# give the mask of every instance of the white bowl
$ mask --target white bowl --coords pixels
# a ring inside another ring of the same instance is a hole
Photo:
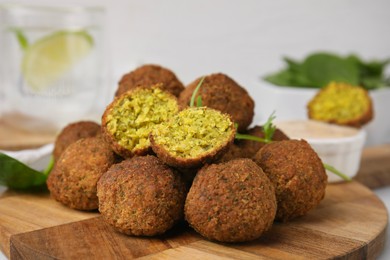
[[[255,91],[256,103],[256,112],[261,123],[265,121],[274,110],[277,120],[283,120],[308,119],[306,106],[313,96],[317,93],[318,89],[301,88],[293,87],[282,87],[269,84],[270,83],[262,82]],[[388,114],[390,110],[390,87],[382,88],[381,89],[373,90],[369,92],[373,100],[374,108],[374,119],[367,125],[363,128],[367,131],[366,145],[369,146],[377,145],[386,143],[390,143],[390,122]]]
[[[360,165],[361,156],[366,137],[366,131],[363,129],[358,129],[347,127],[339,126],[308,120],[298,120],[294,121],[285,121],[275,122],[275,125],[279,128],[292,139],[305,139],[317,153],[324,164],[330,165],[349,177],[352,178],[356,175],[359,169]],[[340,177],[331,172],[327,171],[328,177],[328,182],[338,182],[343,180]]]

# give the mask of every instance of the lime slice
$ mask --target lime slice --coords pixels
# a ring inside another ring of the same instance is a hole
[[[76,63],[88,54],[93,45],[93,38],[85,31],[58,31],[39,40],[27,48],[22,63],[22,72],[26,81],[33,91],[42,91],[49,87]]]

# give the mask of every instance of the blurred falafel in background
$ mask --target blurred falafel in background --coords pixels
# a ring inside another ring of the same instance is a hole
[[[332,82],[320,89],[315,96],[311,99],[307,105],[308,118],[315,120],[336,124],[360,128],[370,122],[374,116],[373,101],[368,91],[362,87],[338,82]]]

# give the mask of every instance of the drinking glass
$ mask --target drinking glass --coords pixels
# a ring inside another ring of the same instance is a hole
[[[9,125],[31,131],[50,132],[56,132],[70,122],[86,119],[90,120],[97,119],[100,111],[106,100],[108,92],[105,83],[107,76],[107,71],[104,52],[104,32],[103,27],[105,11],[100,7],[70,7],[19,5],[0,5],[0,77],[0,120]]]

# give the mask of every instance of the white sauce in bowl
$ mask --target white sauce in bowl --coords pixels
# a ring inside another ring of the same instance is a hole
[[[311,120],[297,120],[295,121],[287,121],[275,122],[275,125],[280,129],[288,136],[293,139],[319,139],[338,138],[351,137],[356,135],[359,133],[359,129],[344,126],[340,126],[332,124]]]

